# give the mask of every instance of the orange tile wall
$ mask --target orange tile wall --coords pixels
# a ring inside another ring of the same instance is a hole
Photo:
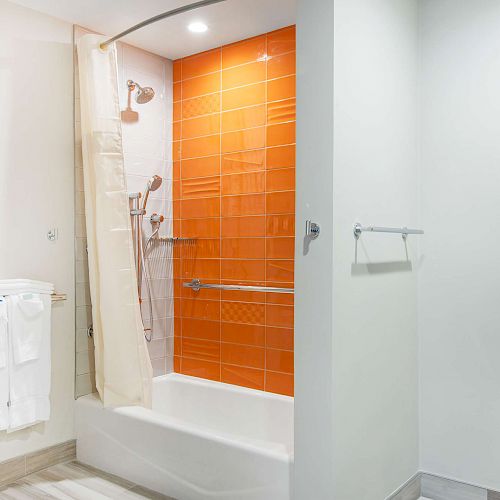
[[[236,291],[204,290],[197,292],[182,287],[182,282],[197,278],[207,283],[219,283],[294,287],[295,131],[295,27],[292,26],[256,37],[174,61],[174,140],[173,147],[174,169],[174,236],[197,239],[195,244],[177,244],[174,257],[175,297],[175,345],[174,368],[175,372],[293,396],[293,295]]]

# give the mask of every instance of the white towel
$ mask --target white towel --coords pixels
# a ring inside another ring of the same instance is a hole
[[[8,429],[9,421],[8,405],[9,397],[9,376],[7,359],[8,361],[8,326],[7,303],[4,297],[0,297],[0,430]]]
[[[7,297],[9,320],[8,326],[11,348],[9,352],[10,401],[9,414],[9,432],[30,426],[40,421],[48,420],[50,416],[50,401],[51,351],[51,298],[49,294],[22,294]]]

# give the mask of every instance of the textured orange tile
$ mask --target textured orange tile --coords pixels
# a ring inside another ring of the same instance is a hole
[[[294,121],[296,118],[296,102],[295,98],[291,99],[284,99],[286,100],[272,102],[267,104],[267,122],[269,125],[291,121]]]
[[[224,69],[230,67],[260,60],[263,60],[266,54],[266,35],[261,35],[259,36],[241,41],[228,45],[222,47],[222,66]]]
[[[236,237],[261,237],[266,235],[266,217],[262,216],[251,216],[249,217],[226,217],[222,219],[222,225],[221,236],[225,238]]]
[[[180,373],[181,369],[181,360],[180,356],[174,356],[174,372],[176,373]]]
[[[178,101],[173,103],[173,122],[178,121],[182,119],[182,101]]]
[[[259,127],[257,128],[249,129],[224,133],[221,138],[222,146],[222,153],[227,153],[264,148],[266,139],[266,127]]]
[[[220,364],[218,363],[206,361],[198,359],[183,358],[181,360],[181,365],[180,372],[183,374],[192,376],[216,381],[220,381]]]
[[[182,179],[185,179],[201,177],[208,177],[220,174],[220,158],[219,154],[214,156],[208,156],[200,158],[195,158],[181,161],[181,175]]]
[[[220,137],[217,133],[217,135],[206,136],[182,141],[182,146],[181,155],[182,159],[194,158],[212,155],[216,155],[220,153]]]
[[[224,259],[221,263],[221,279],[226,280],[251,281],[261,281],[265,280],[266,268],[265,260],[234,260]]]
[[[220,133],[220,114],[213,114],[182,121],[182,139],[188,139]]]
[[[267,171],[266,178],[266,192],[281,191],[295,190],[295,168],[287,168],[285,169],[275,169]]]
[[[240,344],[221,343],[221,359],[222,363],[226,363],[234,365],[251,367],[256,368],[264,368],[265,364],[265,350],[261,347],[238,345]]]
[[[287,282],[292,283],[294,280],[294,260],[266,260],[266,281],[283,282]]]
[[[267,371],[266,374],[266,379],[265,390],[271,392],[289,396],[293,396],[294,392],[294,378],[292,374],[279,373]]]
[[[295,215],[268,215],[266,218],[266,236],[295,236]]]
[[[178,121],[180,122],[174,122],[173,125],[173,134],[172,132],[173,141],[179,141],[181,138],[181,124],[182,122]]]
[[[271,146],[275,146],[291,144],[295,143],[295,122],[284,123],[275,125],[271,125],[267,127],[267,145],[273,147]]]
[[[217,72],[182,81],[182,98],[187,99],[213,93],[220,91],[220,73]]]
[[[295,209],[295,191],[285,191],[283,192],[272,192],[266,194],[266,208],[267,214],[278,214],[282,213],[287,214],[294,213]]]
[[[223,174],[237,173],[260,170],[264,169],[265,163],[265,149],[261,149],[257,150],[230,153],[226,153],[222,155],[221,169]]]
[[[215,197],[213,198],[205,198],[182,200],[181,202],[181,218],[185,219],[202,218],[216,217],[220,216],[220,197]]]
[[[290,52],[285,54],[275,56],[268,59],[267,64],[267,78],[272,79],[290,75],[295,74],[296,70],[296,52]]]
[[[225,111],[264,103],[266,99],[266,83],[258,83],[243,87],[235,88],[237,89],[227,90],[222,92],[222,110]]]
[[[227,383],[259,390],[264,390],[264,370],[246,367],[222,364],[221,369],[221,382]]]
[[[294,359],[293,352],[289,351],[285,351],[272,349],[266,349],[266,369],[273,371],[287,373],[294,373]]]
[[[175,82],[177,83],[173,83],[173,102],[175,102],[181,100],[182,96],[182,89],[181,82]]]
[[[182,237],[189,238],[216,238],[220,236],[220,218],[200,218],[196,219],[182,219],[181,226]]]
[[[273,56],[296,50],[295,49],[295,26],[291,26],[284,28],[280,29],[267,34],[267,52],[269,56]]]
[[[180,254],[184,259],[201,258],[215,258],[220,257],[220,239],[197,239],[194,245],[189,243],[177,245],[181,250]]]
[[[227,323],[221,322],[221,339],[223,342],[259,346],[263,347],[265,339],[265,327],[260,325],[253,325],[233,323]]]
[[[195,338],[216,341],[220,341],[220,323],[215,321],[200,320],[188,318],[184,318],[182,321],[182,336],[185,338]]]
[[[182,78],[182,61],[183,60],[179,59],[173,62],[173,81],[175,82],[179,82]]]
[[[225,90],[244,85],[261,82],[266,80],[266,65],[265,61],[258,61],[228,69],[222,71],[222,89]]]
[[[189,338],[182,336],[182,356],[191,358],[202,359],[208,361],[214,361],[216,362],[220,360],[220,343],[218,342],[201,339]]]
[[[220,321],[220,302],[216,301],[199,299],[181,299],[181,313],[183,318],[195,318],[216,321]]]
[[[219,259],[203,259],[197,258],[195,259],[184,259],[182,270],[182,274],[185,281],[189,281],[190,279],[197,278],[204,280],[202,281],[217,280],[220,278],[220,263]],[[210,298],[206,296],[203,297],[201,292],[206,290],[201,290],[198,292],[189,291],[192,296],[196,298]],[[214,292],[211,289],[210,292]]]
[[[262,304],[250,303],[232,302],[222,301],[222,321],[232,323],[242,323],[247,324],[264,325],[265,319],[265,305]]]
[[[172,144],[172,158],[174,162],[177,161],[179,161],[181,156],[181,141],[173,141]]]
[[[282,305],[266,304],[266,325],[271,326],[293,328],[294,320],[294,307],[286,305]]]
[[[220,193],[220,176],[215,176],[213,177],[208,177],[189,179],[185,179],[181,181],[181,195],[183,199],[189,198],[212,197],[218,196]]]
[[[264,259],[266,254],[266,249],[265,238],[230,238],[222,240],[221,253],[222,258],[253,259]]]
[[[295,167],[295,145],[286,145],[277,147],[267,148],[266,153],[266,165],[268,169],[279,168],[291,167]]]
[[[237,216],[258,215],[265,214],[266,202],[264,193],[260,194],[240,195],[222,197],[222,217]]]
[[[266,327],[266,347],[270,348],[286,350],[293,350],[294,346],[294,333],[293,329],[283,328],[270,327]]]
[[[222,112],[222,132],[227,132],[261,126],[266,124],[266,105],[258,105],[256,106],[228,111]]]
[[[285,99],[294,98],[296,94],[295,88],[296,84],[295,80],[295,76],[291,76],[285,77],[274,80],[267,81],[267,100],[268,102],[281,100]]]
[[[266,254],[268,259],[294,259],[294,254],[295,238],[291,237],[289,238],[266,238]]]
[[[184,58],[182,61],[182,79],[184,80],[221,70],[220,63],[221,56],[220,53],[220,48],[219,48]]]
[[[203,115],[217,113],[220,111],[220,93],[216,93],[181,101],[182,103],[182,118],[187,119]],[[175,103],[174,104],[174,111],[175,109]]]
[[[251,172],[249,173],[225,175],[221,177],[222,191],[222,195],[247,194],[264,192],[265,188],[265,172]]]

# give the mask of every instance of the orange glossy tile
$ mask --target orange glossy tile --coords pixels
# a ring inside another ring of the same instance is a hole
[[[222,189],[222,195],[248,194],[253,193],[262,193],[265,189],[265,172],[251,172],[249,173],[237,174],[223,175],[221,179]]]
[[[266,238],[266,254],[268,259],[294,259],[294,254],[295,238],[291,237],[283,237],[281,238]]]
[[[181,365],[180,372],[183,374],[192,376],[216,381],[220,381],[220,363],[218,363],[196,359],[184,358],[184,356],[181,360]]]
[[[182,96],[182,88],[180,80],[179,82],[177,82],[173,83],[173,102],[175,102],[181,100]]]
[[[183,179],[181,182],[181,195],[183,199],[190,198],[214,197],[220,194],[220,176],[214,176],[212,177],[208,177],[189,179]]]
[[[178,121],[180,122],[174,122],[173,125],[172,129],[173,129],[172,133],[173,141],[180,141],[181,137],[181,124],[182,122]]]
[[[221,369],[221,382],[227,383],[259,390],[264,390],[264,370],[246,367],[222,364]]]
[[[266,217],[262,216],[251,216],[249,217],[226,217],[222,219],[221,224],[222,225],[221,234],[222,238],[241,237],[261,237],[266,235]]]
[[[273,56],[296,50],[295,49],[296,42],[295,38],[295,26],[291,26],[289,27],[283,28],[267,34],[267,53],[269,56]]]
[[[265,149],[259,149],[257,150],[229,153],[225,153],[222,155],[221,168],[223,174],[238,173],[260,170],[263,170],[265,166]]]
[[[295,88],[296,84],[295,77],[294,75],[290,76],[284,77],[278,79],[267,81],[267,100],[268,102],[281,100],[286,99],[294,98],[296,94]]]
[[[265,390],[271,392],[288,396],[293,396],[294,392],[294,378],[292,374],[288,374],[272,372],[266,372],[266,377]]]
[[[189,281],[195,277],[204,281],[208,282],[211,280],[219,280],[221,271],[219,259],[204,259],[197,258],[193,259],[183,259],[182,272],[182,276],[185,281]],[[199,292],[194,292],[193,298],[208,298],[210,297],[202,296],[201,291]],[[214,293],[210,290],[211,293],[210,298],[218,297],[218,293]],[[191,294],[191,290],[187,290]]]
[[[176,317],[181,317],[182,315],[182,307],[181,300],[179,299],[175,299],[174,302],[174,312]]]
[[[294,295],[292,294],[276,293],[268,292],[264,295],[266,295],[266,303],[269,304],[285,305],[294,306]],[[273,282],[269,281],[266,283],[268,287],[275,287],[294,288],[294,282]]]
[[[295,236],[295,215],[268,215],[266,218],[266,236]]]
[[[200,158],[196,158],[184,160],[181,161],[181,175],[182,179],[186,179],[204,177],[208,177],[220,174],[220,155],[215,155],[213,156],[207,156]]]
[[[213,198],[205,198],[182,200],[181,202],[181,218],[186,219],[218,217],[220,217],[220,197],[215,197]]]
[[[220,257],[220,239],[216,238],[217,239],[197,239],[194,244],[189,244],[189,243],[177,245],[180,249],[180,254],[183,259],[202,258],[216,258]]]
[[[179,337],[174,337],[174,355],[176,356],[180,356],[182,352],[182,340],[181,336],[177,336]]]
[[[284,123],[275,125],[271,125],[267,127],[267,145],[271,147],[273,146],[286,145],[295,143],[295,122]]]
[[[189,338],[182,336],[182,356],[191,358],[200,359],[207,361],[214,361],[216,362],[220,360],[220,343],[218,342],[205,340],[203,339]]]
[[[244,366],[263,369],[265,365],[265,349],[260,347],[250,346],[246,346],[238,344],[222,343],[221,346],[221,359],[222,363],[232,364],[233,365]]]
[[[296,52],[290,52],[285,54],[279,55],[272,57],[267,61],[267,78],[272,79],[295,74],[296,70]]]
[[[182,103],[182,119],[188,119],[203,115],[217,113],[220,111],[220,93],[216,93],[181,101]],[[174,104],[174,112],[175,110],[175,103]]]
[[[265,195],[263,194],[236,195],[232,196],[226,196],[222,197],[222,217],[257,215],[263,215],[266,211],[266,204]]]
[[[266,80],[266,65],[265,61],[257,61],[228,69],[222,71],[222,89],[225,90],[249,84],[261,82]]]
[[[291,99],[287,99],[280,101],[271,102],[267,104],[267,124],[271,125],[281,123],[292,121],[296,120],[296,102],[295,97]]]
[[[189,99],[207,94],[215,93],[220,91],[220,72],[208,74],[182,81],[182,99]]]
[[[218,238],[220,235],[220,218],[199,218],[197,219],[183,219],[181,222],[181,235],[185,238]]]
[[[243,87],[235,88],[237,89],[227,90],[222,92],[222,110],[225,111],[265,103],[266,97],[266,83],[258,83]]]
[[[233,323],[229,323],[221,322],[221,341],[226,342],[248,345],[259,346],[263,347],[265,342],[265,327],[260,325],[253,325]]]
[[[220,302],[216,301],[199,299],[181,299],[181,314],[183,318],[194,318],[215,321],[220,321]]]
[[[266,270],[266,265],[265,260],[238,260],[224,259],[221,263],[221,279],[224,280],[253,281],[261,281],[265,280]]]
[[[172,186],[172,192],[173,200],[176,200],[180,199],[181,195],[181,182],[179,181],[173,181]]]
[[[286,282],[291,283],[294,281],[294,260],[266,260],[266,281],[282,282]]]
[[[183,118],[182,113],[182,101],[178,101],[173,103],[173,122],[181,120]]]
[[[222,66],[224,69],[234,66],[256,61],[263,60],[266,54],[266,35],[262,35],[253,38],[247,39],[222,47]]]
[[[230,238],[222,240],[221,253],[222,258],[229,259],[233,258],[240,259],[264,259],[266,255],[266,247],[265,238]]]
[[[287,373],[294,373],[294,359],[293,352],[289,351],[285,351],[273,349],[266,349],[266,369],[273,371]]]
[[[187,57],[182,60],[182,79],[184,80],[221,70],[221,49],[217,48],[212,50],[197,54]]]
[[[229,132],[222,134],[221,143],[222,153],[230,153],[234,152],[259,149],[265,147],[266,135],[266,127],[258,127],[255,128],[238,131]]]
[[[175,180],[179,180],[180,178],[180,166],[181,164],[180,159],[179,161],[173,162],[173,179]]]
[[[182,139],[189,139],[204,136],[219,134],[220,130],[220,114],[212,114],[182,121]]]
[[[182,141],[181,154],[182,159],[187,159],[220,154],[220,135],[214,135],[185,140]]]
[[[295,167],[295,145],[286,145],[277,147],[267,148],[266,153],[266,165],[267,169],[293,167]]]
[[[294,311],[292,306],[282,305],[266,304],[266,325],[271,326],[293,328],[294,322]]]
[[[260,325],[264,325],[265,321],[265,305],[261,304],[222,301],[222,310],[221,315],[223,322],[234,323],[238,323]]]
[[[286,350],[292,351],[294,347],[294,333],[293,329],[272,327],[266,327],[266,347],[270,348]]]
[[[291,191],[295,190],[295,168],[287,168],[285,169],[275,169],[267,171],[266,176],[266,192],[283,191]]]
[[[266,208],[267,214],[289,214],[295,212],[295,191],[285,191],[281,192],[272,192],[266,194]]]
[[[181,360],[180,356],[174,356],[174,372],[176,373],[180,373],[181,369]]]
[[[173,82],[177,82],[181,81],[182,77],[182,59],[178,59],[178,60],[173,61]]]
[[[219,341],[221,337],[221,330],[220,323],[215,321],[200,320],[188,318],[184,318],[182,321],[182,336],[186,338],[194,338],[215,341]]]
[[[221,295],[221,300],[235,302],[241,302],[262,304],[265,303],[265,295],[259,292],[254,292],[239,290],[222,290]],[[245,285],[252,286],[265,286],[265,282],[244,282]],[[223,280],[228,284],[241,284],[241,282],[228,280]]]
[[[181,141],[173,141],[172,144],[172,158],[174,162],[179,161],[181,157],[181,153],[182,143]]]
[[[222,112],[222,132],[228,132],[266,125],[266,105],[260,105],[229,111]]]

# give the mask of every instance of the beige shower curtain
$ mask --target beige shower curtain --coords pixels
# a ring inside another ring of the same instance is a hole
[[[144,336],[139,306],[129,210],[129,204],[125,178],[118,90],[116,48],[114,43],[102,51],[98,44],[105,39],[97,35],[85,35],[77,42],[79,71],[85,202],[89,268],[95,350],[96,378],[97,389],[105,406],[137,405],[151,406],[152,369]]]

